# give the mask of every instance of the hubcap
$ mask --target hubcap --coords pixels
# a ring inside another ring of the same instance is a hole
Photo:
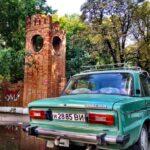
[[[140,138],[141,142],[141,146],[142,150],[148,150],[148,139],[147,132],[144,127],[141,132],[141,140]]]

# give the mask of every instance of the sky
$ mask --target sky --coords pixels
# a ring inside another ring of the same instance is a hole
[[[75,13],[79,14],[81,13],[80,10],[81,5],[87,0],[47,0],[48,5],[52,6],[53,9],[56,9],[58,14],[62,16],[65,14],[71,14]]]

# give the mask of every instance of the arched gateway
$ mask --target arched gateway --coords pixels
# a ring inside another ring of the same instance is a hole
[[[28,17],[26,21],[26,53],[25,64],[26,62],[25,69],[24,85],[23,102],[23,106],[25,107],[31,101],[43,98],[59,96],[65,84],[66,79],[65,76],[65,65],[66,43],[66,35],[64,31],[60,29],[59,23],[58,22],[52,23],[52,17],[50,16],[38,14],[31,17]]]

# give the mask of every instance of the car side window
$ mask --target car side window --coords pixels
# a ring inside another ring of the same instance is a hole
[[[150,81],[149,77],[143,76],[145,75],[140,75],[141,88],[142,92],[142,96],[150,96]]]

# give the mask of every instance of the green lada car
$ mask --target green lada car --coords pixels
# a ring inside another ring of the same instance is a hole
[[[120,149],[127,149],[129,148],[139,150],[150,150],[148,146],[148,136],[150,132],[150,77],[148,73],[142,70],[126,69],[121,69],[119,70],[95,71],[88,71],[73,76],[68,83],[61,96],[56,98],[51,98],[35,101],[29,104],[30,125],[24,127],[24,131],[28,132],[31,135],[46,139],[48,147],[70,147],[75,144],[86,147],[88,149],[109,149],[113,150]]]

